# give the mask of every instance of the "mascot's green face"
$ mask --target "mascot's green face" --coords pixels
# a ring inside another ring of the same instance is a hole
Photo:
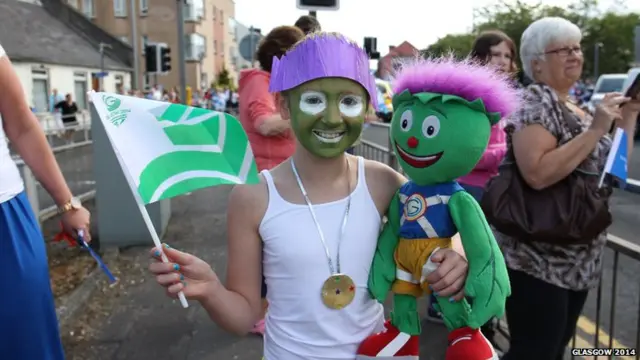
[[[499,115],[487,113],[481,100],[470,102],[458,96],[429,93],[420,93],[414,94],[404,91],[393,98],[394,112],[390,130],[391,143],[400,165],[411,180],[420,185],[427,185],[453,181],[471,171],[480,159],[488,143],[492,125],[499,120]]]

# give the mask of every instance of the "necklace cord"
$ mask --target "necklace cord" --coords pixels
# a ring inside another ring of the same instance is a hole
[[[296,178],[299,187],[307,205],[318,232],[321,241],[325,251],[330,272],[333,275],[341,273],[340,254],[341,245],[346,231],[346,227],[350,211],[351,201],[351,177],[349,160],[346,158],[347,169],[348,199],[347,204],[343,218],[336,257],[336,266],[334,269],[333,261],[328,247],[326,243],[325,237],[307,192],[303,184],[294,162],[292,158],[291,161],[292,170]]]

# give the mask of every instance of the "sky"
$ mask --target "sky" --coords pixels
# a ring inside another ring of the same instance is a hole
[[[481,8],[496,2],[492,0],[340,0],[340,9],[336,11],[324,11],[317,14],[323,30],[339,32],[362,44],[364,37],[376,37],[378,50],[383,55],[387,54],[389,46],[396,46],[406,40],[419,49],[424,49],[445,35],[466,32],[472,28],[474,8]],[[235,0],[235,20],[245,25],[259,28],[265,34],[274,27],[294,23],[298,17],[309,12],[296,9],[296,0]],[[567,6],[572,0],[544,0],[545,5]],[[640,0],[627,0],[628,9],[640,12]],[[608,9],[616,0],[600,0],[602,9]],[[534,0],[523,0],[527,3],[539,3]]]

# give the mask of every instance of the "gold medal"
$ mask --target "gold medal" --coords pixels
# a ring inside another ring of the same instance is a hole
[[[356,289],[354,281],[347,275],[343,274],[334,274],[325,281],[323,285],[321,294],[323,302],[328,308],[335,309],[341,309],[349,305],[354,300]]]

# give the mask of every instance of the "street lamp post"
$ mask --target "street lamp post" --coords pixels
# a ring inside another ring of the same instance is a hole
[[[138,45],[137,24],[137,15],[135,1],[130,1],[130,5],[131,37],[132,37],[131,42],[133,50],[133,54],[134,74],[131,85],[133,90],[139,90],[140,70],[140,49]]]
[[[599,74],[599,56],[600,50],[603,46],[603,43],[597,42],[599,43],[594,44],[594,81],[597,81]]]
[[[180,85],[180,94],[183,101],[186,105],[186,74],[185,53],[184,24],[184,10],[185,0],[177,0],[177,21],[178,43],[178,62]]]
[[[105,65],[105,49],[110,48],[111,48],[111,45],[101,42],[100,44],[99,42],[100,63],[100,68],[99,87],[99,91],[104,91],[104,87]]]

